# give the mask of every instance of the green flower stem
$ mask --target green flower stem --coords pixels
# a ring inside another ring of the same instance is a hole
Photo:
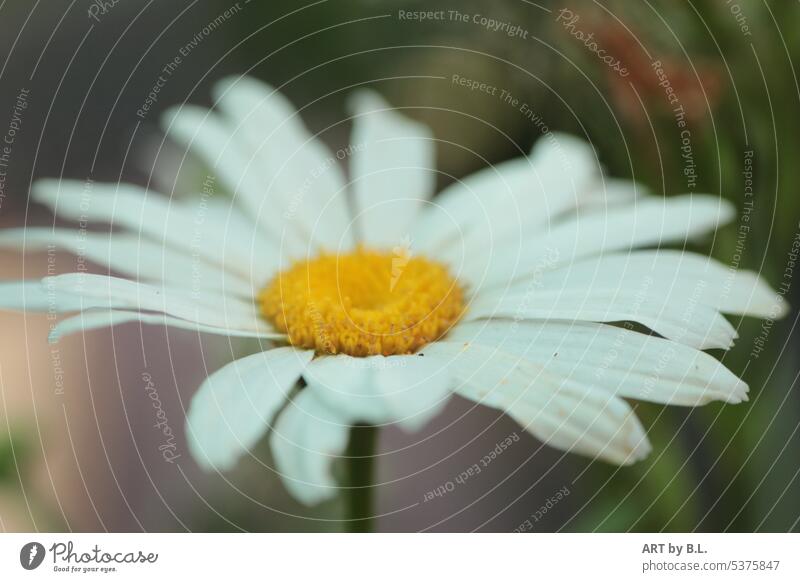
[[[346,453],[346,469],[343,493],[345,497],[345,529],[350,532],[369,532],[374,530],[374,513],[373,509],[374,491],[373,479],[375,450],[377,441],[378,430],[375,426],[359,425],[351,428],[350,439]]]

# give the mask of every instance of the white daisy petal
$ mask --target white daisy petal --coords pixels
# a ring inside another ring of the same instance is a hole
[[[259,168],[242,142],[236,138],[234,129],[218,114],[197,106],[184,105],[167,110],[162,117],[161,122],[166,134],[201,157],[221,178],[229,190],[236,193],[238,199],[249,212],[259,213],[267,192],[267,184],[263,183]]]
[[[620,399],[592,393],[565,394],[566,390],[560,390],[546,406],[553,406],[556,414],[546,413],[538,405],[531,406],[526,403],[518,407],[513,405],[507,413],[524,427],[528,425],[531,433],[545,443],[556,448],[604,460],[618,465],[630,465],[647,457],[652,449],[644,429],[628,403]]]
[[[198,333],[250,338],[286,340],[286,336],[269,330],[240,330],[229,328],[222,328],[176,318],[162,313],[147,313],[119,310],[102,309],[98,310],[85,311],[75,316],[67,318],[61,321],[52,328],[48,338],[51,343],[57,342],[63,337],[72,333],[89,331],[131,322],[137,322],[147,325],[163,326],[192,331]]]
[[[614,395],[666,404],[695,406],[718,400],[733,404],[747,400],[747,385],[720,362],[708,354],[674,342],[649,336],[626,329],[585,322],[520,322],[494,321],[461,324],[452,330],[446,339],[495,348],[516,355],[569,382],[578,382],[590,388],[608,391]]]
[[[412,238],[419,247],[427,250],[455,246],[477,230],[496,236],[495,226],[505,232],[521,228],[521,222],[531,216],[523,210],[536,197],[538,176],[536,167],[530,158],[518,158],[482,169],[450,185],[434,198],[431,206],[425,209],[415,223]]]
[[[304,374],[308,387],[329,407],[357,421],[379,424],[396,422],[410,430],[417,430],[442,409],[447,400],[451,384],[445,363],[435,357],[427,358],[414,355],[378,356],[355,358],[345,355],[319,358],[313,361]]]
[[[270,443],[277,468],[288,491],[301,502],[311,505],[335,497],[338,492],[337,484],[331,472],[332,462],[344,454],[348,443],[351,419],[332,410],[323,403],[314,392],[306,388],[293,398],[277,419]]]
[[[309,365],[304,374],[304,378],[310,390],[331,409],[342,412],[359,421],[374,423],[385,423],[390,417],[390,410],[384,396],[378,391],[374,381],[376,376],[376,368],[381,365],[380,356],[365,358],[356,358],[346,355],[318,357]]]
[[[237,207],[228,201],[212,199],[204,203],[201,198],[199,205],[204,208],[199,213],[201,226],[190,243],[193,254],[216,257],[217,262],[229,270],[245,274],[254,285],[262,285],[286,264],[279,244],[262,234],[260,227]],[[206,247],[217,244],[218,248],[212,251]],[[217,237],[206,234],[213,231]]]
[[[654,292],[644,293],[637,289],[619,289],[611,291],[590,287],[584,290],[555,291],[535,290],[512,294],[504,294],[499,297],[488,294],[475,300],[464,318],[465,322],[481,318],[507,318],[519,320],[570,320],[604,322],[618,322],[629,321],[638,322],[665,337],[701,349],[729,349],[738,335],[735,329],[716,309],[691,301],[681,302],[658,296]]]
[[[551,374],[517,356],[484,346],[451,342],[437,342],[425,348],[424,353],[449,358],[451,371],[460,383],[456,390],[458,394],[482,404],[503,410],[535,436],[547,444],[565,450],[603,459],[616,464],[629,464],[645,457],[651,451],[645,432],[632,410],[624,401],[604,391],[592,390],[575,383],[565,383]]]
[[[200,259],[131,234],[82,232],[74,229],[35,228],[0,230],[0,247],[10,247],[32,252],[54,249],[62,249],[137,280],[166,282],[179,287],[224,291],[242,296],[253,297],[254,287],[244,279]]]
[[[419,247],[440,251],[442,247],[449,247],[450,255],[462,247],[470,248],[476,245],[485,245],[489,234],[493,240],[516,237],[536,225],[545,223],[560,213],[580,205],[599,175],[600,169],[593,150],[585,141],[563,134],[552,134],[547,138],[537,142],[528,158],[518,158],[480,170],[444,189],[434,200],[432,206],[422,213],[411,237]],[[592,199],[597,194],[592,191]]]
[[[221,178],[230,190],[236,193],[235,198],[246,212],[253,217],[276,240],[280,240],[281,250],[293,256],[302,256],[309,251],[307,235],[287,226],[279,204],[274,208],[269,195],[270,182],[262,173],[261,162],[240,138],[235,129],[228,121],[217,114],[199,107],[184,106],[167,111],[162,118],[162,125],[169,136],[201,157]]]
[[[618,205],[629,205],[654,194],[644,185],[627,179],[617,179],[604,176],[591,185],[583,198],[581,208],[605,208]]]
[[[130,184],[87,184],[79,181],[46,179],[35,182],[32,188],[32,199],[50,207],[58,216],[75,221],[104,223],[131,231],[156,242],[201,257],[258,282],[265,280],[278,266],[278,253],[275,242],[268,240],[258,232],[258,227],[227,202],[204,196],[196,200],[173,201],[161,195]],[[250,260],[255,249],[258,253],[258,260]]]
[[[535,284],[536,290],[554,290],[575,291],[588,289],[609,292],[626,289],[635,289],[642,293],[653,289],[675,303],[697,302],[727,313],[773,318],[785,314],[788,307],[775,292],[755,273],[727,267],[710,258],[692,253],[669,250],[642,251],[626,254],[613,254],[598,258],[592,258],[538,275]],[[526,282],[522,281],[509,289],[510,294],[525,286]]]
[[[220,295],[209,292],[189,292],[185,290],[145,284],[118,278],[82,273],[73,273],[44,278],[41,284],[55,293],[63,293],[81,298],[87,301],[83,308],[98,307],[121,309],[132,309],[165,313],[178,318],[214,327],[227,328],[241,331],[272,332],[271,328],[263,321],[258,312],[258,307],[251,302],[247,302],[230,296]]]
[[[320,140],[310,134],[292,104],[272,87],[256,79],[244,77],[230,77],[216,83],[213,91],[218,107],[234,124],[238,138],[248,145],[268,180],[267,189],[272,207],[288,221],[296,221],[316,241],[328,250],[349,249],[354,244],[347,205],[345,182],[339,162]]]
[[[0,309],[34,312],[65,313],[96,307],[107,307],[107,301],[85,298],[72,294],[57,292],[53,286],[43,283],[41,279],[0,282]]]
[[[374,370],[374,383],[376,391],[383,396],[391,419],[399,422],[401,426],[412,431],[418,430],[433,417],[440,412],[449,397],[452,381],[445,362],[438,358],[413,355],[402,355],[385,357],[379,356],[372,358],[381,364]]]
[[[731,204],[717,197],[701,195],[686,195],[668,198],[646,198],[627,206],[614,206],[585,212],[555,225],[544,233],[533,232],[521,247],[516,246],[487,248],[479,255],[473,253],[462,275],[470,281],[482,281],[484,288],[501,284],[583,258],[628,249],[672,243],[682,243],[694,237],[711,232],[734,217],[734,210]]]
[[[353,120],[351,170],[357,224],[364,243],[384,248],[396,245],[410,235],[414,219],[422,205],[432,197],[435,180],[435,149],[432,135],[428,128],[398,113],[375,92],[361,89],[351,97],[351,107],[355,116]]]
[[[186,431],[189,449],[198,463],[206,469],[226,470],[231,468],[241,456],[251,449],[266,432],[272,420],[299,379],[303,370],[313,356],[313,352],[287,347],[282,347],[259,353],[234,361],[209,376],[192,399],[186,421]]]

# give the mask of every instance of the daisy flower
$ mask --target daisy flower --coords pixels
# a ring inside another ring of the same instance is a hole
[[[331,463],[346,452],[351,426],[395,424],[413,432],[438,413],[452,394],[501,410],[537,438],[554,447],[625,466],[645,457],[652,447],[628,399],[694,407],[714,400],[735,404],[747,399],[747,385],[703,349],[729,349],[738,334],[722,313],[772,318],[786,307],[755,273],[736,271],[702,255],[663,247],[682,247],[732,219],[735,209],[715,195],[655,197],[633,182],[605,178],[592,147],[578,138],[551,133],[542,136],[528,155],[486,168],[452,184],[435,197],[434,139],[429,130],[391,107],[374,92],[363,90],[351,95],[352,139],[349,147],[334,153],[306,129],[291,102],[270,87],[251,78],[229,78],[214,86],[214,110],[182,105],[163,116],[163,131],[206,164],[210,186],[197,196],[174,199],[134,185],[48,180],[35,182],[31,197],[81,228],[32,228],[0,231],[0,244],[30,251],[58,246],[109,269],[113,275],[78,273],[1,284],[0,303],[7,308],[75,314],[53,326],[51,337],[130,322],[170,326],[204,333],[260,339],[262,350],[227,364],[206,379],[187,408],[186,435],[193,458],[207,470],[228,471],[268,433],[276,467],[291,494],[310,505],[338,494]],[[86,231],[89,225],[106,224],[108,229]]]

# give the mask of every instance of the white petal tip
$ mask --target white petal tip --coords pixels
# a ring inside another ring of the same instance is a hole
[[[730,202],[726,200],[719,198],[720,203],[719,222],[721,224],[727,224],[735,218],[736,214],[736,209],[734,205]]]
[[[246,77],[234,74],[223,77],[214,83],[211,90],[212,95],[216,101],[232,87],[241,82],[247,82],[248,77]]]
[[[378,111],[392,109],[391,105],[377,92],[373,89],[361,88],[350,93],[346,99],[346,107],[354,114],[363,114]]]
[[[730,401],[731,403],[736,404],[744,402],[749,402],[749,386],[744,382],[740,380],[737,384],[732,394],[732,398]]]
[[[433,415],[425,413],[427,414],[418,414],[415,416],[406,418],[396,424],[401,430],[407,434],[412,434],[419,431],[429,423]]]
[[[58,192],[60,181],[55,179],[39,179],[32,184],[30,192],[31,198],[37,202],[41,202],[45,200],[51,200],[55,198]]]
[[[196,118],[188,116],[200,115],[203,120],[209,115],[207,110],[191,105],[176,105],[166,109],[160,116],[159,121],[162,128],[165,132],[173,131],[172,132],[191,129],[192,135],[196,132],[196,128],[189,123],[187,127],[187,122],[196,120]]]
[[[631,436],[628,442],[629,452],[623,464],[628,465],[644,460],[648,456],[652,450],[652,446],[644,433],[639,433],[638,431],[631,434]]]
[[[299,484],[299,486],[289,486],[288,489],[294,498],[298,500],[306,506],[315,506],[337,497],[339,492],[337,488],[333,487],[329,487],[311,486],[307,484]]]
[[[189,421],[185,425],[185,433],[187,436],[187,446],[191,457],[203,471],[208,473],[217,472],[219,473],[226,472],[234,468],[238,461],[239,457],[228,455],[222,457],[214,453],[211,445],[207,447],[197,441],[194,436],[199,429],[191,429]]]
[[[169,107],[163,111],[160,117],[161,124],[166,126],[171,125],[173,120],[178,116],[182,108],[178,105]]]
[[[775,319],[780,319],[786,316],[790,312],[791,308],[788,302],[784,300],[781,296],[777,296],[770,310],[771,313],[775,313]]]
[[[240,101],[243,96],[248,102],[251,107],[257,105],[263,100],[267,98],[278,100],[282,103],[288,103],[284,96],[277,92],[274,87],[261,80],[251,76],[234,75],[224,77],[216,82],[213,86],[211,90],[212,97],[218,102],[228,97],[232,97]]]
[[[348,95],[346,105],[349,111],[355,116],[365,116],[365,120],[374,117],[370,114],[379,114],[384,122],[389,120],[402,124],[393,131],[400,131],[403,135],[412,134],[417,138],[421,137],[429,139],[433,136],[432,131],[428,126],[409,117],[401,110],[396,108],[391,104],[379,93],[373,89],[361,88]],[[354,121],[358,122],[358,118]]]
[[[710,394],[698,404],[705,404],[714,401],[720,401],[729,404],[737,404],[750,401],[748,396],[749,388],[748,384],[734,376],[733,381],[726,386]]]
[[[697,343],[689,344],[700,350],[707,350],[720,349],[726,351],[728,351],[734,347],[735,343],[734,338],[728,337],[724,338],[707,338]]]

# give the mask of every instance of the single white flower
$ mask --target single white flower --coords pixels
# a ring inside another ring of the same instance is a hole
[[[47,180],[36,182],[32,195],[67,220],[111,225],[111,233],[68,228],[33,228],[0,231],[0,244],[34,250],[57,244],[124,277],[79,273],[1,284],[0,303],[7,308],[80,313],[58,323],[51,337],[133,321],[266,340],[265,350],[225,365],[206,380],[191,401],[186,427],[190,450],[202,467],[228,470],[271,429],[271,449],[285,485],[299,500],[314,504],[337,493],[330,463],[344,452],[351,424],[396,424],[413,431],[437,413],[452,393],[505,412],[533,435],[552,446],[623,465],[644,458],[651,447],[626,398],[693,407],[715,400],[737,403],[747,399],[747,385],[702,349],[730,348],[737,332],[721,313],[776,317],[786,306],[754,273],[736,271],[701,255],[662,249],[712,232],[735,215],[732,206],[715,196],[689,195],[664,198],[647,195],[634,183],[604,178],[592,147],[574,136],[543,135],[530,155],[489,167],[451,185],[434,198],[434,141],[428,129],[393,110],[377,94],[364,90],[353,95],[352,145],[334,155],[306,130],[293,106],[273,89],[251,78],[234,78],[215,85],[216,110],[182,106],[164,116],[164,131],[207,163],[210,181],[229,192],[177,200],[130,185]],[[343,158],[349,160],[349,182],[341,170]]]

